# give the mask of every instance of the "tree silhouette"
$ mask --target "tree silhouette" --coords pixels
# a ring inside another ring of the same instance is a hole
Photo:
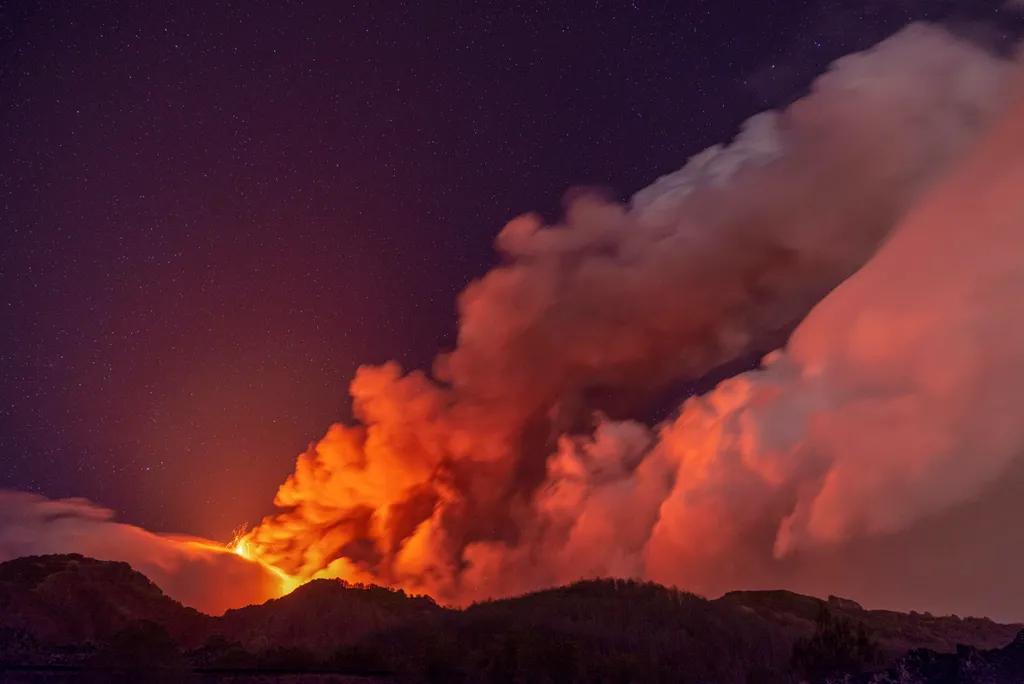
[[[877,661],[878,649],[869,637],[864,626],[832,613],[825,604],[821,604],[813,635],[809,638],[799,640],[795,645],[792,657],[792,666],[796,674],[805,680],[816,681],[832,675],[863,672]]]
[[[94,667],[133,671],[158,670],[179,671],[185,669],[186,665],[184,658],[177,645],[164,626],[149,620],[141,620],[131,623],[113,635],[99,650],[91,663]]]

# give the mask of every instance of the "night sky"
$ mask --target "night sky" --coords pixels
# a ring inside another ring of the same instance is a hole
[[[347,385],[357,365],[397,359],[407,368],[427,368],[435,353],[454,344],[456,293],[497,262],[490,243],[507,220],[534,209],[555,220],[565,190],[578,185],[601,185],[623,199],[709,145],[729,140],[747,116],[791,102],[834,58],[873,44],[914,19],[941,19],[981,40],[1003,42],[1015,17],[998,2],[915,0],[596,2],[565,10],[561,3],[463,2],[272,3],[249,0],[229,3],[9,2],[0,5],[0,190],[2,196],[0,486],[56,497],[84,496],[118,511],[122,521],[225,539],[233,528],[269,512],[274,493],[307,443],[320,437],[331,422],[349,417]]]

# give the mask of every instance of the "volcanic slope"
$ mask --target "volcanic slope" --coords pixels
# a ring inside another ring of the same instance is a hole
[[[813,634],[823,611],[863,628],[878,648],[880,657],[870,664],[873,668],[900,667],[900,657],[925,658],[949,667],[960,643],[971,649],[993,649],[1011,643],[1024,625],[1001,625],[986,619],[868,610],[849,600],[830,597],[827,601],[783,591],[733,592],[714,601],[652,583],[627,580],[589,580],[513,598],[482,602],[459,610],[439,606],[431,599],[381,587],[352,585],[333,580],[314,581],[281,598],[212,617],[182,606],[125,563],[99,561],[77,555],[24,557],[0,564],[0,665],[88,665],[90,652],[116,652],[125,630],[144,635],[166,632],[180,655],[195,668],[264,669],[269,667],[316,668],[354,674],[370,672],[418,676],[444,676],[454,681],[511,676],[536,681],[587,681],[617,672],[630,681],[658,681],[683,671],[689,679],[722,682],[787,682],[795,644]],[[999,663],[1015,661],[993,657]]]

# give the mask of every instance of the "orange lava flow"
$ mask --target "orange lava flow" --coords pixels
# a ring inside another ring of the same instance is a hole
[[[281,596],[287,595],[310,580],[291,575],[279,568],[262,560],[254,551],[252,546],[248,539],[244,529],[237,531],[234,538],[226,549],[249,561],[258,564],[276,577],[279,583],[280,592]]]

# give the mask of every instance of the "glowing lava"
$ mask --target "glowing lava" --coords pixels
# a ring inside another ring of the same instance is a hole
[[[310,580],[291,575],[277,567],[264,561],[256,555],[250,542],[247,537],[245,528],[241,528],[235,532],[235,536],[227,549],[250,562],[258,564],[276,577],[279,583],[280,596],[287,595]]]

